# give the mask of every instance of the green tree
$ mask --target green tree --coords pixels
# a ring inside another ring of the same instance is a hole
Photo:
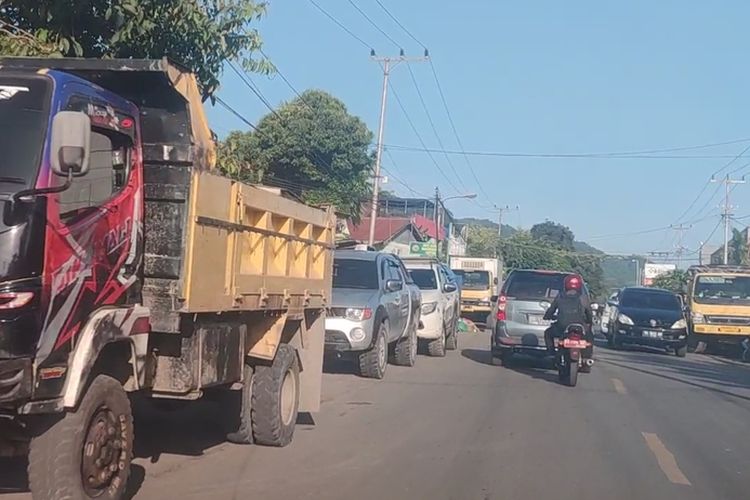
[[[250,57],[261,47],[261,38],[251,24],[265,14],[267,2],[257,0],[0,0],[0,53],[7,55],[30,56],[66,56],[104,58],[155,58],[168,57],[195,72],[205,97],[209,96],[217,89],[223,65],[227,61],[238,61],[246,70],[271,72],[272,66],[267,61]]]
[[[736,229],[732,229],[732,237],[729,243],[728,249],[729,247],[728,263],[734,265],[747,265],[750,261],[750,256],[748,255],[749,249],[745,232]]]
[[[492,257],[498,255],[500,238],[498,238],[497,229],[489,227],[476,225],[469,225],[467,228],[467,255],[471,257],[483,258]]]
[[[534,239],[541,240],[565,250],[574,251],[574,234],[569,228],[561,224],[550,221],[546,221],[535,225],[531,229],[530,234]]]
[[[676,293],[684,292],[688,279],[688,272],[685,270],[677,269],[661,275],[654,278],[652,285],[653,287],[666,289]]]
[[[371,192],[369,181],[373,160],[368,148],[374,136],[362,120],[348,113],[346,106],[338,99],[323,91],[307,90],[299,97],[281,106],[261,119],[255,131],[233,133],[224,143],[224,158],[224,172],[237,178],[260,175],[270,184],[276,184],[296,193],[310,204],[333,204],[340,214],[359,220],[362,202],[368,199]]]

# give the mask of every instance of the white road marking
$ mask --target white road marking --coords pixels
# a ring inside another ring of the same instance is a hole
[[[611,378],[612,382],[617,393],[618,393],[622,395],[626,395],[627,394],[627,390],[621,380],[616,378]]]
[[[680,469],[673,454],[667,448],[655,433],[651,433],[641,432],[644,438],[651,451],[655,456],[660,467],[671,483],[690,486],[692,484]]]

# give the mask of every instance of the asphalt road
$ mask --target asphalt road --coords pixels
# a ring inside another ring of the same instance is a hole
[[[420,357],[415,368],[390,367],[383,382],[361,379],[339,367],[325,375],[322,411],[311,419],[303,417],[291,446],[281,449],[237,446],[223,443],[215,421],[216,409],[208,404],[194,407],[191,412],[148,418],[137,423],[138,444],[131,491],[139,499],[353,499],[470,499],[537,500],[541,498],[631,500],[750,499],[750,367],[707,356],[690,354],[684,360],[658,353],[596,349],[597,364],[591,374],[582,375],[576,388],[559,386],[554,372],[525,365],[512,369],[489,365],[486,334],[469,334],[462,336],[460,348],[443,359]],[[5,461],[0,466],[0,491],[24,490],[23,465]],[[31,497],[22,492],[0,495],[0,500]]]

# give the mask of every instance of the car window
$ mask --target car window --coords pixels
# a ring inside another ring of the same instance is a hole
[[[665,310],[681,310],[681,304],[678,297],[674,294],[657,292],[642,290],[627,290],[622,295],[620,302],[620,306],[624,308],[654,309]]]
[[[383,259],[383,264],[382,262],[383,270],[384,280],[404,280],[400,274],[398,269],[398,265],[390,259],[386,258],[387,259]]]
[[[347,259],[335,258],[333,266],[333,288],[345,288],[368,289],[374,290],[378,289],[378,279],[376,262],[372,261],[355,259]]]
[[[411,269],[410,272],[412,278],[419,288],[423,290],[436,290],[438,287],[437,275],[433,269]]]
[[[553,299],[563,290],[564,274],[554,273],[528,272],[513,272],[509,277],[505,284],[504,294],[510,297],[523,300],[532,300]]]

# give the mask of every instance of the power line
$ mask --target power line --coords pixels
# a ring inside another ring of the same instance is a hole
[[[440,137],[434,122],[422,94],[411,66],[407,65],[410,76],[416,91],[434,135],[441,149],[444,149],[443,143]],[[460,185],[465,189],[468,189],[458,173],[448,154],[445,154],[446,160],[450,168],[458,180]]]
[[[397,102],[412,130],[424,148],[427,149],[425,142],[414,124],[398,94],[391,84],[390,88]],[[445,173],[430,151],[428,155],[437,169],[456,193],[459,193],[460,191]]]
[[[375,0],[376,2],[387,15],[414,41],[421,46],[426,49],[426,46],[419,40],[399,21],[384,5],[380,0]]]
[[[401,47],[399,43],[397,42],[389,35],[366,14],[353,0],[347,0],[368,22],[395,46],[400,49]]]
[[[616,159],[621,160],[644,159],[712,159],[731,158],[731,155],[658,155],[646,153],[629,152],[609,153],[536,153],[514,152],[488,151],[463,151],[457,150],[409,146],[390,144],[386,146],[396,150],[427,153],[445,153],[453,155],[469,155],[474,156],[528,158],[573,158],[596,159]]]
[[[258,132],[258,128],[251,122],[243,116],[237,111],[219,97],[214,95],[214,100],[221,105],[236,117],[255,131]]]
[[[364,41],[364,40],[350,30],[333,16],[319,5],[315,0],[309,0],[312,5],[313,5],[330,20],[336,24],[340,28],[361,44],[366,48],[372,50],[373,46]]]
[[[234,71],[243,82],[270,111],[270,112],[280,119],[281,117],[278,113],[270,103],[265,97],[256,87],[250,80],[244,71],[240,71],[233,62],[230,61],[229,63],[230,68]]]

